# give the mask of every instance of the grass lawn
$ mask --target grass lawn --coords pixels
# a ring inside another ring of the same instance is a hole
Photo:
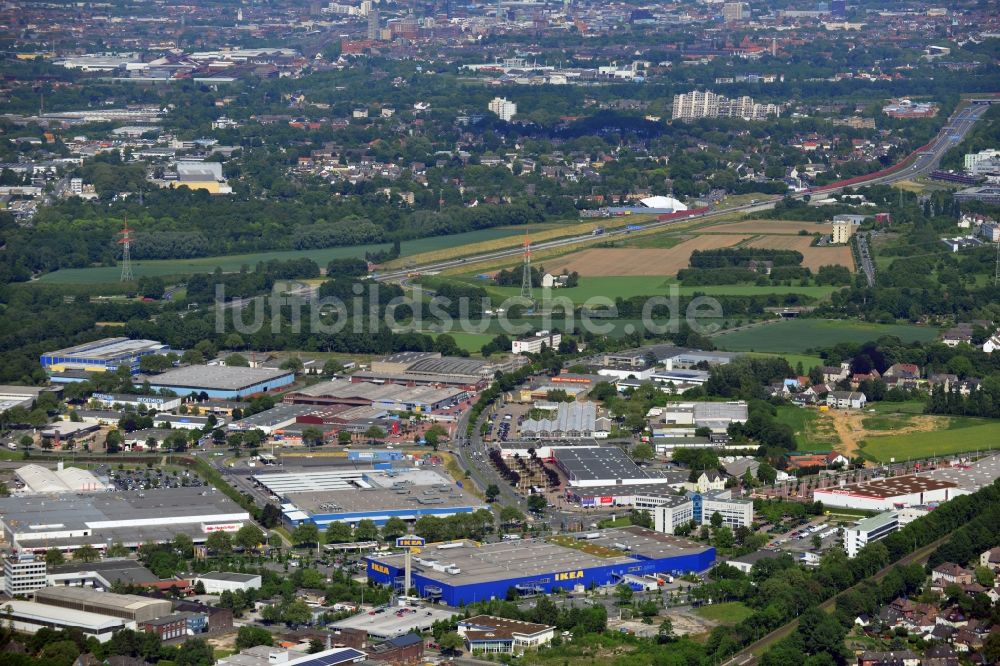
[[[169,276],[211,272],[220,266],[224,272],[236,272],[244,265],[254,266],[257,262],[275,259],[283,260],[306,257],[313,259],[323,268],[333,258],[364,257],[365,251],[388,250],[392,245],[386,243],[310,250],[291,250],[170,260],[143,260],[133,261],[133,271],[136,277]],[[523,235],[526,229],[549,227],[542,225],[535,227],[500,227],[444,236],[438,236],[401,242],[401,255],[406,256],[465,246],[476,243]],[[118,265],[110,267],[96,267],[59,270],[42,276],[36,281],[45,284],[85,284],[118,283],[121,271]]]
[[[593,298],[602,297],[613,300],[617,298],[627,299],[636,296],[671,296],[673,288],[682,297],[700,294],[712,296],[736,296],[801,294],[818,298],[827,298],[837,288],[826,286],[773,286],[761,287],[754,285],[719,285],[695,287],[680,286],[671,276],[595,276],[580,278],[578,287],[554,289],[550,291],[548,297],[553,300],[567,298],[576,305],[582,304]],[[520,287],[496,287],[486,280],[478,280],[475,276],[465,275],[460,278],[463,282],[485,288],[494,302],[520,296]],[[448,278],[433,276],[425,282],[430,286],[437,280]],[[535,299],[541,299],[543,292],[540,288],[534,290]],[[550,263],[553,270],[560,270],[557,263]]]
[[[979,425],[973,425],[936,431],[912,433],[904,435],[879,437],[866,440],[863,444],[864,454],[882,463],[894,458],[898,461],[967,452],[1000,449],[1000,421],[978,421]]]
[[[911,419],[910,415],[899,413],[901,414],[884,414],[872,416],[867,416],[862,419],[862,426],[869,431],[890,431],[910,424]]]
[[[905,343],[914,341],[927,342],[936,338],[939,331],[935,328],[912,325],[886,325],[844,320],[795,319],[782,321],[770,325],[719,335],[713,339],[720,349],[735,351],[754,351],[778,353],[796,352],[800,353],[823,347],[829,347],[841,342],[864,343],[885,336],[897,336]]]
[[[741,602],[727,602],[723,603],[702,606],[693,611],[701,617],[725,625],[735,625],[753,614],[753,610],[748,607]]]
[[[903,402],[881,402],[869,403],[866,408],[880,414],[922,414],[925,406],[926,402],[922,400],[912,400]]]
[[[818,412],[812,409],[790,406],[779,406],[777,410],[777,420],[791,427],[794,433],[798,451],[829,451],[840,442],[832,423],[829,419],[821,419]]]
[[[801,363],[805,372],[808,373],[811,368],[815,366],[824,366],[825,362],[821,357],[812,355],[795,353],[773,353],[751,352],[746,355],[754,357],[782,357],[791,365],[794,371],[797,364]]]
[[[455,340],[459,347],[474,354],[478,354],[482,346],[492,340],[496,334],[488,333],[469,333],[458,331],[449,333]]]

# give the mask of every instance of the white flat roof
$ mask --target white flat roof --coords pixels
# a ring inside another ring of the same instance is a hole
[[[63,626],[76,627],[85,630],[95,632],[109,628],[125,626],[126,621],[116,617],[28,601],[10,600],[3,602],[3,607],[10,606],[15,620],[22,619],[28,622],[36,621],[57,623]]]

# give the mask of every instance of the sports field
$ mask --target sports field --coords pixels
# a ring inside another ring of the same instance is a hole
[[[965,427],[955,427],[947,429],[871,438],[862,443],[863,452],[866,456],[881,462],[887,462],[894,458],[898,461],[967,452],[1000,449],[1000,421],[984,422],[980,420],[978,425],[969,425]],[[955,425],[964,425],[969,422],[964,420]]]
[[[133,261],[133,271],[136,277],[169,276],[211,272],[219,267],[225,272],[236,272],[244,265],[253,266],[258,262],[275,259],[283,260],[307,257],[313,259],[323,269],[331,259],[347,257],[364,257],[365,252],[390,249],[390,243],[309,250],[274,251],[239,255],[228,255],[187,259]],[[446,236],[438,236],[401,242],[401,254],[406,256],[465,246],[524,234],[526,230],[549,229],[552,225],[530,225],[526,227],[499,227]],[[60,270],[40,276],[37,282],[56,284],[95,284],[119,282],[121,270],[119,266]]]
[[[732,351],[757,351],[777,353],[791,352],[800,353],[823,347],[831,347],[841,342],[864,343],[885,336],[897,336],[904,342],[929,342],[937,337],[938,329],[924,326],[872,324],[857,321],[808,319],[779,320],[772,324],[719,335],[712,339],[720,349]]]

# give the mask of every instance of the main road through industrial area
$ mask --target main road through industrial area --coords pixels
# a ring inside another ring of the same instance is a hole
[[[987,98],[972,104],[963,105],[951,116],[935,138],[904,167],[889,174],[872,174],[872,178],[853,183],[851,187],[893,183],[914,178],[934,169],[945,152],[959,143],[991,103],[1000,103],[1000,99]],[[520,246],[415,266],[404,269],[380,273],[374,278],[379,281],[396,281],[416,272],[439,271],[464,265],[519,255],[524,251]],[[670,226],[694,220],[710,220],[715,217],[741,212],[748,213],[771,209],[782,197],[775,197],[765,201],[717,209],[713,211],[675,219],[649,222],[642,225],[642,231]],[[585,234],[536,243],[531,246],[534,251],[570,246],[593,240],[594,234]],[[841,186],[815,191],[807,191],[791,194],[792,199],[814,194],[830,194],[841,191]],[[600,238],[613,237],[628,234],[632,230],[621,228],[606,231]]]

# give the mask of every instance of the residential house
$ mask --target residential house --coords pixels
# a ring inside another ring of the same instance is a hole
[[[896,363],[888,368],[882,376],[886,379],[920,379],[920,367],[914,364],[902,363]]]
[[[831,385],[848,378],[850,369],[849,364],[843,363],[839,366],[825,366],[822,368],[823,376],[823,382]]]
[[[478,615],[458,622],[457,632],[465,641],[466,648],[472,653],[499,654],[521,653],[526,649],[546,645],[554,638],[555,626],[520,621],[486,615]]]
[[[725,490],[725,477],[716,470],[703,471],[694,482],[687,482],[683,485],[684,489],[693,492],[704,493],[715,490]]]
[[[858,666],[920,666],[921,660],[919,656],[913,652],[908,650],[900,650],[883,652],[869,651],[863,652],[858,658]]]
[[[1000,570],[1000,547],[996,547],[983,552],[980,557],[980,566],[987,567],[996,572]]]
[[[867,399],[864,393],[851,391],[832,391],[827,396],[827,405],[832,408],[837,409],[862,409],[866,406]]]
[[[982,348],[985,353],[990,354],[999,349],[1000,349],[1000,330],[997,330],[990,338],[985,341]]]
[[[934,568],[931,575],[934,586],[942,588],[950,584],[968,584],[974,582],[974,573],[955,563],[947,562]]]
[[[925,650],[923,659],[922,666],[959,666],[959,658],[954,648],[946,644],[936,644],[930,646]]]

